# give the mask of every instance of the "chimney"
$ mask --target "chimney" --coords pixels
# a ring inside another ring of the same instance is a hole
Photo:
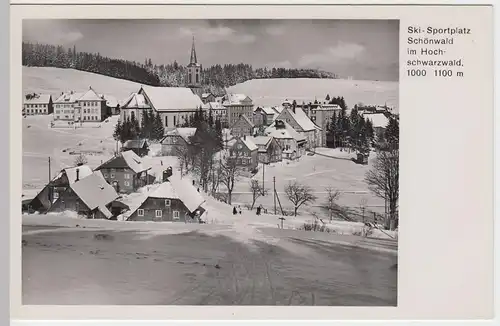
[[[79,170],[77,167],[76,172],[76,178],[75,182],[79,181]]]
[[[172,167],[168,167],[167,169],[163,171],[163,182],[167,182],[169,177],[172,176],[173,172],[172,174]]]
[[[246,140],[246,133],[243,137],[244,140]]]

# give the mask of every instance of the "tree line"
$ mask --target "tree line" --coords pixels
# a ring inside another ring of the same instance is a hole
[[[122,144],[129,140],[142,139],[146,139],[156,141],[158,141],[162,139],[164,135],[164,127],[162,123],[161,116],[157,113],[153,112],[153,110],[145,110],[141,117],[141,124],[133,114],[131,117],[126,117],[123,121],[119,120],[115,126],[113,135],[114,139],[121,142]]]
[[[175,61],[170,64],[154,64],[150,58],[143,63],[133,61],[109,58],[98,53],[93,53],[77,51],[76,47],[68,48],[58,45],[22,42],[22,62],[23,66],[68,68],[95,73],[117,78],[124,79],[152,86],[159,86],[182,87],[186,85],[187,67],[180,64]],[[270,67],[256,68],[244,63],[237,64],[216,64],[202,70],[202,83],[203,92],[210,92],[217,96],[225,95],[225,88],[253,79],[270,78],[339,78],[336,74],[315,69],[294,69]]]

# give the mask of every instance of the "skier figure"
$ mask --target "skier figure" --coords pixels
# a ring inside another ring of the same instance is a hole
[[[237,214],[237,210],[235,206],[233,208],[233,215],[236,215]]]
[[[242,213],[240,205],[238,205],[239,212],[240,216]]]
[[[256,215],[260,215],[261,213],[261,207],[259,207],[261,206],[257,207],[257,210]]]

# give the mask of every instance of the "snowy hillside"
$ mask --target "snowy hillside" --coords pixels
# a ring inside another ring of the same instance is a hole
[[[315,79],[302,78],[298,79],[257,79],[248,81],[228,88],[228,92],[233,93],[243,93],[251,97],[256,105],[265,106],[280,105],[285,98],[294,99],[298,102],[305,101],[323,100],[328,93],[331,97],[343,96],[350,108],[356,104],[361,103],[368,105],[382,105],[386,104],[390,107],[394,107],[394,111],[398,113],[399,103],[399,83],[395,82],[346,80],[336,79]]]
[[[87,89],[90,85],[99,93],[115,96],[119,102],[124,99],[131,93],[139,90],[140,84],[131,81],[119,79],[102,75],[70,69],[66,69],[49,67],[22,67],[23,71],[23,94],[32,93],[48,93],[55,97],[64,91],[82,91]]]

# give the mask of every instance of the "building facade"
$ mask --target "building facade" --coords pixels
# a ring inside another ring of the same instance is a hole
[[[278,162],[282,160],[282,151],[281,147],[278,142],[274,137],[264,136],[256,136],[251,138],[251,141],[258,146],[258,162],[266,164]]]
[[[253,120],[253,107],[254,107],[252,99],[247,96],[243,94],[229,94],[224,97],[223,105],[227,111],[227,121],[229,126],[232,126],[240,117],[242,115],[246,116],[249,120]]]
[[[239,119],[231,126],[231,132],[234,137],[252,136],[255,126],[251,120],[246,116],[245,115],[241,115]]]
[[[90,86],[88,91],[84,93],[76,93],[72,91],[68,93],[64,93],[54,101],[54,121],[65,121],[73,123],[100,122],[104,120],[109,116],[106,104],[106,101],[103,96],[99,96]]]
[[[169,131],[161,141],[162,155],[167,156],[176,156],[181,154],[181,150],[187,150],[188,146],[190,145],[191,141],[190,137],[194,136],[196,132],[196,128],[176,128],[175,130]]]
[[[53,103],[52,96],[48,94],[28,94],[25,98],[23,105],[23,115],[45,115],[53,113]]]
[[[229,151],[229,159],[236,160],[236,164],[244,168],[244,170],[250,172],[257,168],[258,164],[258,147],[252,142],[251,137],[243,136],[235,139],[234,143],[231,147]]]

